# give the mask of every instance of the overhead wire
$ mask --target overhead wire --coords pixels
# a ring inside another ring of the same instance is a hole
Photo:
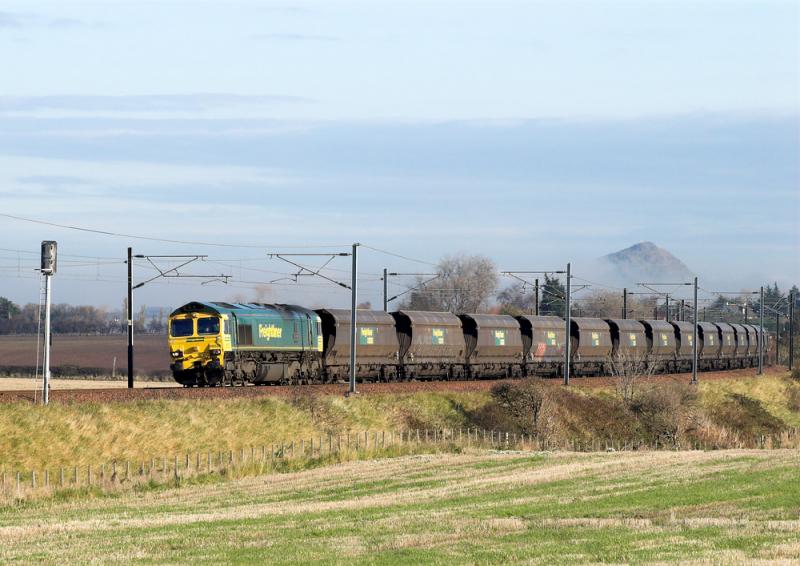
[[[24,217],[0,212],[0,217],[21,221],[65,229],[107,236],[183,245],[192,245],[212,247],[262,249],[282,248],[293,249],[334,248],[343,248],[348,246],[339,244],[288,245],[244,244],[232,244],[217,242],[209,242],[163,238],[115,232],[110,231],[65,224]]]
[[[414,262],[435,267],[438,267],[438,264],[428,261],[412,257],[367,245],[368,244],[361,244],[362,247],[369,249],[376,252],[408,261]]]

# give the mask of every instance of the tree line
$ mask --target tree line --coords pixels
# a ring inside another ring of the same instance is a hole
[[[114,312],[102,307],[83,305],[55,304],[51,306],[51,327],[54,334],[101,334],[105,335],[122,334],[127,332],[127,320],[120,314],[127,311],[127,305],[123,302],[123,310]],[[34,334],[38,331],[40,315],[43,321],[44,315],[37,304],[18,305],[4,297],[0,297],[0,335],[15,334]],[[137,334],[150,333],[157,334],[166,332],[166,314],[163,310],[148,319],[147,308],[144,304],[134,316],[134,330]]]
[[[533,284],[518,282],[501,288],[497,268],[491,259],[480,255],[457,255],[443,257],[436,267],[436,278],[428,280],[421,277],[406,289],[401,302],[393,306],[400,309],[460,313],[534,314],[536,297]],[[110,312],[106,309],[89,306],[53,305],[51,315],[53,332],[58,333],[117,334],[126,332],[126,321],[122,313],[127,312],[127,305],[123,300],[122,311]],[[739,296],[720,296],[699,308],[700,320],[756,323],[761,309],[760,296],[744,293]],[[577,285],[572,296],[572,315],[578,317],[623,318],[623,295],[621,291],[581,288]],[[37,332],[39,307],[35,304],[20,306],[0,296],[0,334],[27,334]],[[542,274],[539,289],[539,315],[563,316],[566,293],[564,283],[554,274]],[[629,294],[627,301],[627,319],[663,319],[667,317],[665,297]],[[765,327],[773,331],[776,326],[775,311],[787,313],[788,295],[775,284],[765,288]],[[134,317],[135,333],[164,333],[166,329],[166,314],[162,311],[148,319],[146,306],[142,306]],[[690,318],[689,306],[682,313],[680,302],[672,300],[669,313],[670,319]],[[800,292],[795,284],[792,288],[796,302],[795,311],[800,313]],[[779,322],[783,332],[788,322],[784,316]],[[368,303],[362,303],[358,308],[370,308]]]

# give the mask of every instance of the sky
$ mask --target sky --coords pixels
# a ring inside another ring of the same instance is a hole
[[[207,255],[180,272],[204,277],[152,281],[136,291],[136,303],[171,307],[196,299],[298,302],[312,306],[347,306],[350,292],[318,277],[291,278],[292,267],[269,253],[340,253],[359,241],[362,299],[381,304],[380,270],[427,273],[444,254],[487,254],[502,271],[558,269],[571,260],[576,274],[591,278],[592,260],[640,241],[652,241],[676,254],[710,287],[752,288],[775,281],[783,287],[800,282],[800,8],[796,2],[499,2],[157,2],[48,3],[3,1],[0,10],[0,294],[20,303],[38,301],[37,257],[41,240],[58,240],[62,260],[54,285],[54,301],[120,307],[126,288],[124,257],[129,245],[137,255]],[[339,282],[349,278],[349,258],[336,256],[322,273]],[[147,259],[137,259],[133,279],[139,283],[158,273]],[[114,236],[27,222],[19,217],[124,235]],[[330,259],[321,255],[288,258],[315,269]],[[397,276],[389,289],[398,293],[413,276]],[[179,259],[153,259],[164,270]],[[227,286],[212,276],[231,275]]]

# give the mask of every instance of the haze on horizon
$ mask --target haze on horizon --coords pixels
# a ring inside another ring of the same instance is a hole
[[[709,284],[749,288],[775,281],[784,289],[800,280],[800,7],[795,2],[402,2],[242,2],[230,5],[179,1],[145,5],[131,2],[5,2],[0,10],[0,49],[6,79],[0,97],[0,213],[147,237],[263,246],[259,249],[185,246],[76,232],[0,217],[0,295],[21,303],[37,301],[36,257],[41,239],[57,239],[62,256],[54,301],[119,306],[125,291],[125,247],[147,254],[208,254],[216,263],[201,264],[195,273],[233,273],[232,286],[178,281],[137,289],[137,304],[174,305],[194,298],[227,299],[258,294],[265,300],[346,306],[349,293],[321,280],[260,285],[292,270],[265,255],[294,246],[345,245],[355,241],[427,262],[458,252],[486,254],[502,269],[555,269],[570,261],[588,278],[593,259],[643,241],[652,241],[676,255]],[[363,249],[364,299],[379,305],[381,268],[417,273],[431,266]],[[347,278],[345,258],[335,261],[329,275]],[[137,281],[153,272],[138,261]]]

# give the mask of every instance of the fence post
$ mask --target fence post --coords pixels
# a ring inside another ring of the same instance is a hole
[[[31,481],[32,489],[36,489],[36,471],[32,471],[31,474]]]
[[[45,469],[44,474],[44,484],[46,488],[49,487],[49,470],[47,469]]]
[[[21,485],[20,486],[21,480],[21,475],[19,471],[16,474],[16,488],[17,496],[19,496],[20,495]]]
[[[87,464],[87,480],[88,486],[90,486],[91,488],[92,482],[92,471],[91,464]]]

